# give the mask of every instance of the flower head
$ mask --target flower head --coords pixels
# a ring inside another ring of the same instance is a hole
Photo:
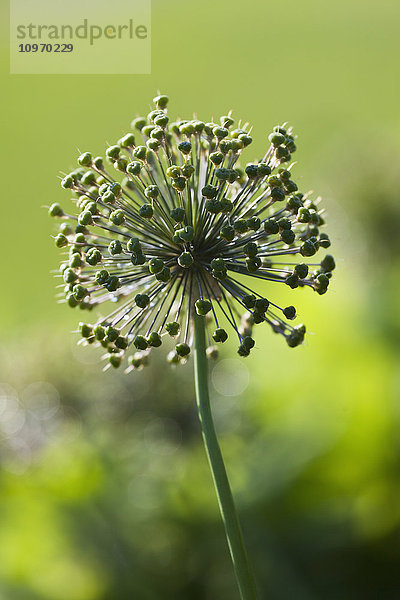
[[[300,192],[292,177],[291,157],[297,148],[291,128],[277,126],[270,135],[268,148],[262,159],[241,168],[238,163],[252,138],[246,125],[235,127],[231,115],[222,116],[219,123],[187,120],[170,123],[167,111],[168,96],[160,95],[154,99],[155,107],[146,117],[136,118],[131,125],[135,133],[128,133],[104,151],[111,170],[102,159],[85,152],[78,157],[79,167],[62,178],[61,186],[73,193],[79,214],[69,215],[56,203],[49,208],[49,215],[61,219],[60,231],[55,239],[56,246],[66,250],[58,276],[63,278],[64,298],[69,306],[89,310],[104,303],[114,303],[106,316],[101,316],[92,324],[80,323],[80,332],[85,342],[104,345],[110,365],[118,367],[128,352],[130,368],[139,368],[147,363],[151,349],[162,345],[164,336],[175,338],[175,349],[167,356],[171,363],[185,362],[191,350],[194,312],[205,317],[212,343],[207,354],[216,356],[216,344],[225,343],[230,330],[238,338],[240,356],[248,356],[255,343],[252,334],[255,324],[266,323],[293,348],[304,341],[305,325],[292,325],[297,313],[293,306],[281,307],[272,301],[272,282],[291,287],[309,287],[321,295],[326,292],[335,262],[329,254],[318,263],[306,261],[331,245],[328,236],[319,230],[324,223],[318,200]],[[267,296],[261,295],[250,286],[264,280]]]

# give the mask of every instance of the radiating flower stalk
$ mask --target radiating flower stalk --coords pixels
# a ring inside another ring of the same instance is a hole
[[[255,345],[253,330],[255,325],[266,324],[283,337],[291,348],[304,341],[305,326],[292,324],[296,317],[295,306],[280,306],[272,300],[272,283],[297,288],[306,286],[321,295],[326,292],[336,262],[329,253],[318,262],[312,257],[330,246],[328,235],[319,231],[324,224],[323,211],[309,193],[301,193],[292,177],[292,156],[296,149],[295,137],[290,127],[276,126],[270,135],[268,148],[260,160],[240,167],[243,152],[253,142],[247,124],[235,126],[231,114],[221,117],[218,123],[193,119],[170,122],[167,112],[168,96],[160,95],[154,99],[155,108],[146,116],[133,119],[132,130],[105,151],[107,167],[102,157],[85,152],[78,157],[79,167],[63,177],[61,185],[72,193],[77,209],[70,215],[57,203],[49,207],[49,214],[61,220],[60,230],[55,239],[56,246],[66,250],[58,275],[62,280],[62,299],[70,306],[91,311],[94,307],[110,303],[115,305],[91,323],[79,323],[83,343],[103,346],[108,366],[118,367],[125,362],[127,373],[148,365],[150,353],[168,338],[174,339],[174,349],[167,354],[171,364],[186,363],[194,346],[196,393],[203,434],[242,600],[250,600],[256,597],[230,489],[212,420],[208,392],[207,357],[215,358],[230,334],[237,338],[239,356],[247,357]],[[251,285],[263,281],[268,297],[262,295]]]

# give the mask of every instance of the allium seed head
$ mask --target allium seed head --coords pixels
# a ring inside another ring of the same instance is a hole
[[[136,134],[128,133],[104,152],[110,166],[106,168],[102,159],[86,151],[78,157],[79,167],[62,178],[61,186],[74,192],[77,211],[71,216],[55,203],[49,208],[49,215],[61,219],[61,226],[54,243],[66,252],[58,275],[63,278],[64,298],[69,306],[90,310],[98,305],[113,303],[107,314],[92,324],[81,323],[80,332],[85,343],[102,344],[111,366],[118,367],[128,352],[128,370],[145,366],[152,348],[161,346],[164,336],[173,338],[176,345],[167,360],[173,364],[185,362],[190,354],[193,337],[193,320],[195,313],[205,319],[210,341],[225,343],[229,329],[237,336],[239,356],[248,356],[255,345],[252,335],[255,324],[266,324],[284,337],[291,348],[304,342],[305,326],[290,323],[296,318],[295,306],[281,307],[271,301],[272,283],[284,284],[291,288],[308,287],[323,295],[327,289],[336,262],[330,254],[310,264],[303,260],[330,246],[328,235],[319,232],[324,223],[318,200],[311,200],[310,195],[301,193],[292,178],[291,155],[297,150],[291,128],[278,125],[268,137],[270,144],[261,160],[239,166],[244,150],[253,141],[246,128],[232,129],[234,122],[231,116],[222,116],[219,124],[194,120],[170,122],[167,113],[168,96],[160,95],[154,99],[156,110],[131,122]],[[268,299],[251,288],[251,281],[265,280]],[[217,348],[212,344],[207,355],[212,358],[217,357]]]

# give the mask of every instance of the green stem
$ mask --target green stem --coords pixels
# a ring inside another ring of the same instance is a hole
[[[204,318],[195,314],[194,319],[195,332],[194,347],[194,363],[196,396],[198,411],[204,443],[213,478],[221,514],[225,529],[228,544],[237,581],[242,600],[257,600],[256,592],[247,557],[240,526],[237,515],[231,490],[213,421],[209,398],[208,381],[208,363],[206,355],[206,342]]]

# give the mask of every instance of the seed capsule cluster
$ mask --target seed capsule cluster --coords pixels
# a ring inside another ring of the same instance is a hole
[[[207,354],[211,357],[217,356],[217,345],[227,341],[229,328],[237,336],[239,356],[248,356],[255,344],[252,334],[255,324],[267,323],[293,347],[303,343],[305,326],[291,324],[297,315],[294,306],[280,307],[270,299],[271,285],[266,285],[268,299],[250,288],[255,279],[287,285],[291,288],[308,287],[321,294],[326,292],[336,262],[328,253],[318,263],[306,261],[331,245],[328,236],[320,231],[325,221],[318,201],[300,192],[292,176],[291,158],[297,147],[291,127],[276,126],[271,134],[265,155],[256,162],[240,167],[243,152],[253,141],[246,124],[236,126],[230,114],[221,117],[218,124],[195,119],[170,122],[167,112],[168,96],[160,95],[154,99],[155,108],[145,117],[138,117],[132,123],[133,133],[128,133],[105,151],[105,160],[86,151],[78,157],[79,167],[63,177],[61,186],[72,193],[77,210],[68,215],[57,203],[49,207],[49,214],[61,222],[54,244],[65,251],[58,275],[63,279],[63,298],[69,306],[90,310],[103,303],[112,303],[108,313],[93,323],[80,323],[80,332],[85,343],[103,345],[109,364],[117,368],[128,354],[128,370],[140,368],[147,364],[151,349],[162,345],[165,336],[175,338],[175,349],[167,355],[172,364],[186,362],[191,350],[194,312],[206,319],[210,344]]]

